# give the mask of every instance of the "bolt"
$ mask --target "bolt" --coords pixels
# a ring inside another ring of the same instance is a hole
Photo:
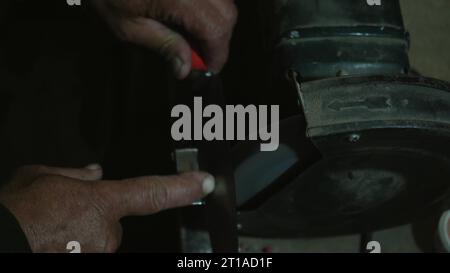
[[[352,143],[356,143],[360,140],[361,136],[358,134],[352,134],[350,135],[348,140]]]
[[[294,30],[290,32],[289,35],[290,39],[296,39],[300,38],[300,32],[296,30]]]
[[[347,71],[343,70],[339,70],[338,72],[337,70],[336,76],[340,77],[345,76],[347,76],[351,74]]]

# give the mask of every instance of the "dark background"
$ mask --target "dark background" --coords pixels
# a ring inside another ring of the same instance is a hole
[[[174,173],[171,152],[169,116],[170,112],[167,87],[171,78],[162,59],[145,49],[118,41],[84,0],[81,7],[69,7],[65,1],[2,1],[0,9],[0,181],[5,182],[17,166],[32,164],[42,164],[64,167],[83,167],[92,163],[102,163],[106,179],[118,179],[137,176],[157,174],[161,175]],[[256,53],[254,48],[260,31],[254,27],[257,21],[256,14],[249,13],[244,22],[240,21],[234,40],[239,42],[242,37],[253,44],[232,42],[237,53],[224,73],[227,96],[231,103],[237,102],[246,103],[260,100],[263,83],[258,79],[267,57]],[[176,251],[178,246],[176,216],[174,211],[162,213],[156,216],[124,219],[124,241],[121,251]],[[243,2],[241,6],[252,6]]]

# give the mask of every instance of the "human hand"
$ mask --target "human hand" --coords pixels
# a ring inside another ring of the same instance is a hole
[[[237,16],[237,10],[232,0],[92,0],[95,6],[103,16],[117,36],[123,40],[144,46],[163,55],[171,65],[175,76],[179,79],[185,78],[191,71],[191,42],[199,46],[200,54],[205,61],[208,68],[213,72],[219,72],[226,62],[229,50],[229,43]],[[182,35],[178,30],[183,31],[188,37]]]
[[[212,177],[204,173],[193,172],[180,175],[161,177],[157,176],[136,178],[119,181],[101,181],[102,175],[102,168],[97,165],[92,165],[82,169],[68,169],[43,166],[28,166],[20,168],[10,182],[0,192],[0,202],[14,214],[25,234],[33,252],[66,252],[67,242],[76,241],[80,243],[82,252],[115,252],[120,245],[122,233],[122,229],[119,221],[122,217],[154,214],[166,209],[189,205],[201,199],[214,190],[215,183]]]

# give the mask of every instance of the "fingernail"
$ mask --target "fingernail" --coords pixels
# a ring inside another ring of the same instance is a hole
[[[198,202],[194,202],[193,201],[192,206],[204,206],[205,205],[205,201],[196,201]]]
[[[85,168],[89,170],[96,171],[102,169],[101,165],[97,164],[91,164],[85,167]]]
[[[209,175],[203,181],[203,186],[202,184],[203,192],[206,195],[208,195],[214,191],[215,187],[215,181],[214,177]]]
[[[450,211],[447,211],[447,212],[443,214],[439,222],[438,235],[439,233],[440,243],[439,248],[445,252],[450,254]]]
[[[184,64],[183,60],[178,57],[176,57],[171,60],[172,68],[174,74],[177,79],[182,79],[184,75],[183,74]]]

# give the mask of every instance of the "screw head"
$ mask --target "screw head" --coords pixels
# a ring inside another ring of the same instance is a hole
[[[296,39],[300,38],[300,32],[296,30],[294,30],[289,33],[289,37],[292,39]]]
[[[351,134],[348,139],[349,141],[349,142],[353,143],[357,143],[361,138],[362,137],[358,134]]]

